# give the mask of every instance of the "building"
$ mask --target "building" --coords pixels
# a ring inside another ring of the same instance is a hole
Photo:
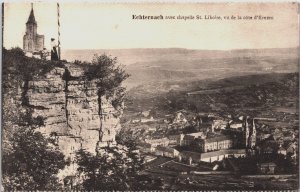
[[[271,162],[269,163],[262,163],[258,164],[258,172],[261,174],[274,174],[276,166],[276,164]]]
[[[145,142],[146,143],[150,144],[155,147],[158,146],[168,146],[169,144],[169,139],[165,137],[166,138],[154,139],[146,139]]]
[[[24,36],[23,37],[23,50],[26,52],[31,52],[29,53],[37,52],[43,50],[44,46],[44,35],[41,35],[37,34],[37,23],[35,19],[33,8],[34,7],[32,7],[28,20],[26,23],[26,32]]]
[[[252,148],[255,147],[256,143],[256,137],[257,133],[256,132],[256,128],[255,123],[253,118],[252,130],[251,135],[249,138],[249,142],[250,146],[248,147]]]
[[[138,144],[137,148],[138,148],[140,152],[145,153],[151,153],[155,152],[155,147],[152,145],[148,143],[141,143],[139,144]]]
[[[190,165],[193,163],[199,163],[201,160],[201,153],[190,151],[181,151],[178,157],[179,162],[185,162]]]
[[[201,161],[208,162],[220,161],[224,159],[224,158],[233,157],[237,158],[240,157],[245,157],[246,155],[246,150],[244,149],[225,149],[223,150],[210,152],[206,153],[202,153],[201,156]]]
[[[287,155],[291,155],[292,157],[296,159],[297,151],[298,151],[297,147],[298,148],[296,144],[298,143],[296,142],[286,142],[284,145],[284,146],[286,150]]]
[[[229,128],[224,130],[222,130],[222,133],[227,135],[231,135],[233,138],[234,143],[233,146],[239,148],[253,148],[256,146],[257,140],[257,134],[256,127],[254,119],[252,119],[252,124],[249,124],[248,121],[248,116],[244,121],[244,123],[241,123],[240,120],[236,121],[235,123],[231,122],[229,122]],[[260,140],[265,137],[263,135],[259,135],[259,140]]]
[[[178,157],[179,153],[179,151],[173,148],[169,147],[158,146],[155,151],[155,155],[167,157],[173,158]]]
[[[260,142],[259,145],[256,146],[256,151],[260,154],[276,154],[278,150],[279,147],[277,143],[272,136]]]
[[[237,157],[235,158],[241,157],[245,157],[246,155],[246,150],[244,149],[225,149],[223,150],[210,152],[204,153],[195,152],[191,151],[181,151],[178,157],[179,160],[182,161],[189,163],[187,164],[198,163],[202,161],[207,162],[221,161],[225,158],[232,157]]]
[[[199,138],[204,139],[206,136],[204,132],[199,132],[195,133],[187,134],[183,136],[181,141],[180,142],[180,146],[188,146],[192,144],[195,140],[195,139]]]
[[[157,157],[149,155],[146,155],[144,158],[144,160],[143,164],[150,162],[156,159]]]
[[[244,136],[245,142],[245,147],[248,148],[253,148],[256,144],[256,128],[254,118],[253,121],[252,127],[251,131],[248,123],[248,119],[246,117],[245,126]]]
[[[144,117],[149,117],[150,114],[150,110],[146,111],[141,112],[141,115]]]
[[[243,125],[242,123],[232,123],[228,126],[232,129],[242,129]]]
[[[187,120],[181,111],[178,111],[176,114],[174,120],[173,118],[173,123],[178,124],[178,123],[181,124],[182,123],[183,124],[187,123]]]
[[[212,125],[212,130],[219,129],[226,129],[227,125],[228,127],[228,122],[224,120],[213,120]]]
[[[280,145],[277,152],[279,154],[286,155],[287,154],[287,150]]]
[[[233,141],[229,136],[225,135],[218,135],[211,138],[201,139],[196,140],[196,144],[198,148],[199,147],[201,152],[205,152],[214,151],[225,149],[229,149],[233,147]]]
[[[180,141],[182,140],[183,136],[183,134],[179,134],[177,135],[170,135],[168,136],[169,142],[169,146],[173,146],[180,145]]]
[[[145,118],[141,118],[140,122],[143,123],[157,121],[151,116],[148,118],[149,117]]]

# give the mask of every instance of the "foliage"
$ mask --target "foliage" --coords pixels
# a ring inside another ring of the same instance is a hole
[[[139,173],[143,168],[143,159],[139,157],[138,153],[136,151],[136,146],[134,142],[126,141],[122,142],[128,146],[120,145],[113,147],[102,148],[96,156],[92,154],[83,150],[77,151],[77,162],[79,166],[78,171],[84,175],[84,181],[76,188],[90,191],[91,190],[110,190],[108,191],[117,190],[142,190],[161,189],[161,183],[158,181],[146,176],[139,175]]]
[[[141,162],[137,155],[132,152],[128,152],[126,147],[108,147],[101,150],[98,155],[94,155],[88,152],[82,150],[78,151],[77,156],[77,162],[79,166],[78,171],[84,174],[86,179],[83,181],[82,186],[85,190],[125,190],[130,188],[130,185],[137,172],[137,171],[141,169]],[[118,185],[115,184],[118,183]]]
[[[59,184],[55,176],[59,170],[64,168],[67,163],[64,159],[64,155],[60,152],[56,150],[49,144],[48,140],[44,138],[42,134],[26,127],[20,127],[13,135],[11,139],[12,151],[3,155],[2,164],[3,162],[3,180],[4,188],[7,190],[26,190],[30,189],[39,190],[54,190],[59,188]]]
[[[13,48],[9,50],[3,49],[3,75],[5,76],[10,75],[14,76],[18,79],[25,81],[26,80],[32,80],[33,78],[34,77],[44,75],[50,71],[55,67],[62,67],[62,63],[59,61],[57,62],[38,59],[26,57],[22,49],[18,48]],[[10,82],[5,82],[8,83]]]
[[[122,99],[123,98],[125,89],[121,86],[122,82],[128,78],[129,76],[125,71],[123,66],[119,63],[116,57],[112,58],[104,54],[99,56],[95,55],[90,65],[85,65],[86,67],[85,74],[88,80],[97,80],[98,95],[102,96],[106,95],[107,97],[114,96],[115,93],[116,98],[120,98],[115,100],[115,104],[120,104]]]

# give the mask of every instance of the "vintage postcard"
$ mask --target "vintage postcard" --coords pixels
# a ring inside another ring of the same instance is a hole
[[[27,2],[3,3],[2,96],[2,160],[1,191],[177,191],[298,191],[299,183],[299,9],[298,3],[134,3],[58,2]]]

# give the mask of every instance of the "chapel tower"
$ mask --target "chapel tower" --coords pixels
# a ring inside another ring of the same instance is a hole
[[[249,145],[249,134],[250,136],[249,130],[248,117],[246,117],[245,126],[245,131],[244,135],[245,147],[247,148]]]
[[[44,35],[41,35],[37,34],[37,23],[35,19],[33,7],[32,3],[31,6],[31,11],[27,22],[26,23],[26,30],[25,34],[23,38],[23,49],[25,52],[29,52],[33,53],[34,52],[43,50],[44,46]]]
[[[256,144],[256,128],[254,118],[253,120],[252,133],[250,138],[249,141],[250,147],[253,148]]]

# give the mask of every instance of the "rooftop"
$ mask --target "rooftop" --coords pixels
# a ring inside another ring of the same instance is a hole
[[[227,140],[231,140],[231,137],[226,135],[217,135],[215,136],[210,138],[206,138],[206,140],[204,141],[209,142],[214,142]]]
[[[244,149],[225,149],[227,150],[222,150],[210,152],[202,153],[190,151],[181,151],[180,154],[183,155],[190,156],[194,158],[208,158],[221,155],[225,155],[238,154],[246,154],[246,150]]]
[[[186,134],[190,136],[199,137],[200,135],[200,137],[204,135],[204,133],[202,132],[196,132],[198,133],[194,133]]]
[[[203,153],[201,155],[202,158],[206,158],[222,155],[240,154],[246,154],[246,150],[244,149],[228,149],[224,150],[215,151],[211,152]]]
[[[176,149],[169,147],[158,146],[156,149],[156,150],[160,150],[161,151],[173,153],[174,151],[178,151]]]

